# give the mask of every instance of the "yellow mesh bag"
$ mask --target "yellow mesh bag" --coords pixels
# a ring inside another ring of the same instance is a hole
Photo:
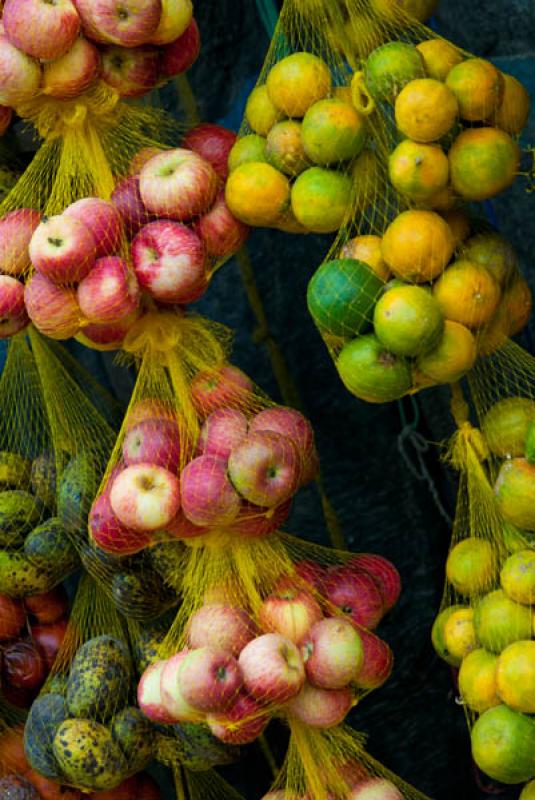
[[[531,304],[530,292],[508,255],[508,264],[494,263],[507,245],[481,228],[479,203],[509,187],[520,170],[520,148],[517,140],[527,120],[530,96],[515,78],[503,75],[486,60],[471,57],[423,26],[399,4],[382,0],[346,0],[334,3],[286,1],[259,81],[248,101],[242,135],[229,156],[231,172],[225,193],[232,212],[252,224],[278,227],[295,232],[337,233],[328,255],[308,285],[308,308],[348,390],[368,402],[386,402],[435,384],[454,382],[472,367],[478,354],[488,352],[496,338],[507,338],[524,326]],[[504,322],[504,309],[516,305],[516,324]],[[476,204],[467,217],[467,204]]]

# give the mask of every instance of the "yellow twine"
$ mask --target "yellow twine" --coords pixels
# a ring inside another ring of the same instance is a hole
[[[366,116],[372,114],[376,107],[375,101],[366,87],[364,72],[362,71],[357,71],[353,76],[351,83],[351,95],[353,104],[359,113]]]

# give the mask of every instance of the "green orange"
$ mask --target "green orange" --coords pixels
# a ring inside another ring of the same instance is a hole
[[[262,85],[254,88],[247,100],[245,111],[245,118],[251,129],[258,135],[266,136],[275,123],[279,121],[283,115],[273,104],[269,97],[266,85]]]
[[[381,237],[374,235],[361,235],[348,240],[341,250],[341,257],[355,259],[363,262],[368,265],[381,280],[386,281],[390,278],[390,271],[383,259],[381,246],[382,242]]]
[[[285,120],[273,125],[267,136],[265,152],[267,161],[280,171],[289,176],[295,176],[299,174],[310,165],[303,147],[302,132],[302,127],[300,122],[293,120]]]
[[[491,588],[496,576],[496,561],[494,549],[487,540],[477,537],[468,537],[455,545],[450,551],[446,564],[446,577],[458,594],[468,596]]]
[[[362,211],[369,205],[374,203],[379,195],[381,183],[380,182],[377,155],[371,150],[365,149],[357,158],[354,163],[351,170],[351,176],[355,191],[354,203],[356,209]]]
[[[503,528],[503,542],[505,547],[509,553],[515,553],[521,550],[534,546],[533,534],[529,532],[523,531],[508,523],[504,523]]]
[[[471,733],[472,755],[477,766],[487,775],[496,780],[506,784],[515,784],[530,780],[535,774],[535,721],[530,717],[515,711],[504,705],[498,705],[484,712],[475,723]]]
[[[427,76],[439,81],[444,81],[449,72],[452,68],[463,60],[463,56],[456,47],[449,42],[443,39],[430,39],[419,43],[416,47],[423,59],[425,69]]]
[[[441,659],[452,666],[460,666],[462,659],[457,656],[454,656],[447,650],[444,639],[444,627],[452,615],[459,610],[466,609],[466,606],[456,605],[452,605],[442,610],[437,616],[433,624],[431,634],[431,638],[434,649]]]
[[[519,800],[535,800],[535,780],[532,780],[524,786],[520,795],[519,796]]]
[[[502,287],[509,282],[515,271],[517,264],[516,254],[511,244],[494,231],[474,235],[467,241],[462,249],[463,258],[482,265],[489,271]]]
[[[523,530],[535,531],[535,466],[523,458],[514,458],[505,461],[502,465],[495,484],[495,492],[499,509],[503,517],[506,521]]]
[[[416,356],[432,350],[440,341],[444,328],[444,320],[438,304],[432,295],[423,287],[407,285],[390,289],[378,301],[375,307],[373,320],[375,333],[386,348],[397,355]]]
[[[502,701],[512,709],[528,714],[535,714],[535,642],[527,640],[513,643],[504,649],[499,656],[497,666],[497,691]]]
[[[469,58],[456,65],[451,69],[446,78],[446,85],[452,90],[456,97],[459,105],[459,113],[461,118],[470,121],[481,121],[487,119],[497,108],[501,104],[504,88],[504,82],[501,73],[490,62],[480,58]]]
[[[461,197],[468,200],[484,200],[492,197],[509,187],[513,182],[518,171],[520,155],[519,147],[505,131],[489,127],[466,129],[456,138],[449,151],[450,173],[452,186]]]
[[[462,661],[458,677],[459,691],[464,702],[471,710],[481,713],[492,707],[499,705],[501,701],[497,693],[496,676],[498,657],[482,648],[478,648],[467,655]]]
[[[470,218],[463,209],[453,208],[440,211],[441,216],[445,219],[451,230],[454,238],[456,249],[469,237],[471,228]]]
[[[232,171],[243,163],[250,162],[266,162],[266,138],[255,134],[250,134],[238,139],[233,146],[229,154],[228,161],[229,171]]]
[[[500,574],[500,581],[502,588],[511,599],[522,604],[530,605],[535,603],[535,550],[527,549],[523,549],[511,554],[503,564]]]
[[[514,641],[531,638],[532,617],[531,610],[527,607],[515,602],[508,597],[503,590],[499,589],[484,596],[477,605],[474,612],[474,624],[478,642],[486,649],[497,654]]]
[[[430,18],[436,9],[438,0],[371,0],[371,7],[377,14],[394,21],[403,23],[405,21],[400,13],[409,15],[419,21],[423,22]]]
[[[383,258],[396,277],[410,282],[425,283],[432,280],[442,273],[454,252],[454,241],[452,233],[444,219],[437,212],[422,210],[409,210],[401,213],[392,221],[384,233],[382,246]]]
[[[393,186],[401,194],[416,202],[422,202],[434,196],[447,185],[449,176],[449,164],[447,156],[438,145],[417,143],[407,138],[399,144],[389,156],[389,176]]]
[[[453,383],[457,381],[473,367],[477,356],[477,350],[475,338],[468,328],[459,323],[446,319],[444,323],[444,330],[443,335],[436,347],[428,353],[419,356],[417,360],[417,368],[424,374],[438,383]]]
[[[470,328],[477,328],[490,321],[498,306],[501,295],[500,287],[496,281],[486,269],[478,264],[460,258],[447,267],[434,285],[433,292],[445,318],[458,322]]]
[[[386,350],[377,337],[373,333],[360,336],[346,344],[341,351],[336,362],[336,367],[345,386],[354,395],[369,402],[378,403],[387,402],[398,399],[404,395],[411,387],[411,372],[406,360],[397,356]]]
[[[365,70],[366,86],[375,99],[383,101],[393,102],[404,86],[414,79],[425,76],[423,60],[420,54],[413,45],[398,41],[392,41],[380,46],[371,52],[366,61]]]
[[[331,89],[331,74],[328,66],[320,57],[308,52],[297,52],[282,59],[270,69],[266,81],[267,91],[272,104],[285,115],[292,118],[302,118],[311,105],[327,96]]]
[[[325,166],[349,160],[358,156],[362,149],[366,138],[366,129],[364,119],[353,106],[343,100],[335,98],[328,98],[317,102],[308,109],[303,119],[302,128],[302,138],[304,150],[308,158],[313,162],[319,165]]]
[[[272,166],[262,162],[247,162],[241,164],[229,174],[225,189],[225,200],[232,214],[239,219],[247,224],[255,226],[272,226],[288,206],[290,198],[290,186],[287,178]]]
[[[458,104],[455,96],[445,84],[430,78],[424,78],[411,81],[400,91],[395,104],[395,119],[398,128],[406,137],[422,143],[428,143],[435,142],[447,135],[454,125],[458,114]]]
[[[535,465],[535,418],[530,423],[526,432],[524,449],[525,456],[527,461],[531,464]]]
[[[501,104],[497,108],[489,121],[493,125],[505,131],[511,135],[517,135],[521,133],[527,122],[530,109],[530,99],[529,94],[525,88],[517,79],[512,76],[507,74],[503,74],[504,86],[503,96]]]
[[[506,288],[503,295],[501,306],[507,325],[507,335],[512,336],[521,331],[528,322],[531,316],[533,301],[531,290],[523,275],[517,274]]]
[[[297,220],[310,231],[317,233],[330,233],[335,232],[341,227],[350,206],[352,187],[352,182],[350,176],[340,171],[318,167],[311,167],[300,174],[293,185],[291,192],[291,201],[292,209]]]
[[[461,660],[465,658],[468,654],[477,648],[477,643],[474,625],[474,613],[472,608],[465,608],[457,611],[450,616],[444,626],[443,634],[445,647],[452,657]]]
[[[499,457],[521,457],[524,453],[524,446],[527,432],[530,425],[535,419],[535,401],[528,398],[518,397],[507,397],[493,404],[483,418],[481,428],[491,452]]]

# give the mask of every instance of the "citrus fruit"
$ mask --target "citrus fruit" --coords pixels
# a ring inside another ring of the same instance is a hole
[[[504,82],[501,73],[489,62],[480,58],[468,58],[452,68],[446,78],[446,84],[456,96],[459,107],[459,115],[462,119],[470,121],[485,120],[494,112],[501,102],[504,89]]]
[[[519,800],[535,800],[535,780],[532,780],[524,786],[520,795],[519,796]]]
[[[535,713],[535,641],[517,641],[504,649],[499,656],[497,667],[497,691],[502,701],[508,706],[514,710],[529,714]]]
[[[353,6],[350,17],[343,29],[343,34],[345,41],[353,51],[357,52],[360,59],[364,59],[387,38],[386,33],[379,21],[367,14],[359,14]],[[333,39],[340,41],[338,30],[334,34]]]
[[[505,290],[503,296],[501,306],[504,316],[507,321],[507,335],[513,336],[524,328],[530,319],[533,303],[531,290],[525,279],[521,275],[517,275]]]
[[[459,259],[451,264],[437,280],[434,285],[433,292],[445,318],[465,325],[470,328],[477,328],[490,320],[497,309],[501,294],[499,285],[489,272],[480,265],[463,259]]]
[[[488,356],[504,346],[508,340],[508,323],[503,313],[501,302],[496,312],[489,323],[478,329],[476,342],[477,346],[478,355],[482,357]]]
[[[434,279],[443,271],[452,256],[454,248],[453,236],[447,224],[441,216],[433,211],[417,210],[409,210],[401,213],[390,223],[383,236],[382,248],[383,258],[396,277],[410,282],[424,283]]]
[[[452,208],[447,210],[441,211],[441,215],[445,220],[451,229],[454,239],[456,249],[467,239],[470,233],[470,220],[466,212],[461,209]]]
[[[497,233],[492,231],[475,235],[468,240],[462,250],[462,257],[483,266],[491,273],[501,286],[507,284],[515,271],[517,263],[515,252],[511,244]]]
[[[447,184],[449,176],[449,165],[447,157],[438,145],[417,143],[408,138],[400,143],[390,155],[388,163],[390,180],[395,189],[401,194],[417,202],[424,201],[443,189]]]
[[[449,152],[451,184],[457,193],[467,200],[482,200],[490,198],[507,188],[513,183],[519,167],[519,148],[507,133],[496,128],[483,127],[465,130],[456,138]]]
[[[496,672],[498,657],[482,648],[478,648],[467,655],[462,661],[458,677],[459,691],[463,700],[470,709],[480,713],[501,703],[500,699],[497,694],[496,687]]]
[[[535,773],[535,721],[529,717],[513,710],[504,705],[498,705],[484,712],[475,723],[471,733],[472,755],[477,766],[487,775],[496,780],[506,784],[514,784],[529,780]]]
[[[364,150],[355,161],[352,167],[351,173],[352,181],[356,191],[355,204],[356,209],[361,211],[369,205],[374,203],[377,197],[378,189],[378,164],[376,155],[370,150]]]
[[[344,258],[325,262],[320,266],[309,282],[307,292],[307,303],[309,311],[319,330],[339,336],[354,336],[370,325],[376,300],[381,290],[383,283],[368,265],[360,261]]]
[[[438,383],[453,383],[457,381],[473,367],[477,354],[476,342],[470,330],[459,323],[449,320],[445,320],[443,334],[437,346],[429,352],[418,357],[417,362],[417,368],[424,374]]]
[[[444,628],[448,620],[455,612],[466,608],[465,606],[457,605],[453,605],[444,609],[439,613],[434,622],[432,627],[431,636],[432,643],[435,650],[439,657],[452,666],[459,666],[461,662],[460,658],[452,656],[447,649],[444,640]]]
[[[381,237],[374,235],[362,235],[350,239],[343,247],[341,251],[341,257],[355,259],[363,262],[368,265],[381,280],[387,281],[390,275],[390,271],[383,260],[381,247],[382,243]]]
[[[534,537],[530,532],[522,531],[508,523],[503,523],[503,541],[506,548],[511,554],[530,547],[535,546]]]
[[[510,644],[516,641],[530,638],[532,621],[530,609],[511,600],[502,590],[498,589],[484,596],[477,605],[474,612],[474,624],[477,638],[481,646],[497,654]]]
[[[271,227],[284,232],[296,234],[306,234],[310,232],[295,218],[291,206],[289,206]]]
[[[245,118],[251,129],[258,135],[266,136],[275,123],[279,121],[283,115],[273,104],[269,97],[266,85],[255,87],[248,98],[245,109]]]
[[[507,397],[493,404],[482,420],[481,427],[489,448],[493,454],[502,457],[521,457],[524,453],[524,446],[527,432],[531,423],[535,418],[535,401],[528,398],[516,397]]]
[[[424,204],[429,209],[439,212],[444,219],[444,212],[453,209],[456,203],[457,198],[451,186],[447,185],[438,192],[427,199]]]
[[[300,174],[293,185],[291,192],[291,205],[296,219],[310,231],[318,233],[329,233],[337,231],[342,225],[350,204],[352,188],[352,182],[349,176],[341,172],[320,167],[311,167]]]
[[[400,91],[395,104],[395,117],[398,128],[405,136],[418,142],[427,143],[434,142],[447,134],[454,124],[458,114],[458,104],[455,96],[445,84],[430,78],[422,78],[410,82]]]
[[[440,340],[444,329],[444,320],[439,307],[432,294],[422,287],[407,285],[390,289],[378,300],[375,307],[373,320],[375,333],[386,348],[397,355],[416,356],[433,349]]]
[[[310,106],[327,96],[331,89],[331,75],[328,65],[320,58],[308,52],[298,52],[284,58],[272,67],[267,77],[266,84],[269,97],[275,107],[289,117],[302,118]]]
[[[328,165],[355,158],[361,151],[366,138],[366,130],[364,120],[354,107],[347,102],[336,98],[328,98],[315,103],[307,110],[302,123],[302,138],[304,150],[309,159],[318,165]]]
[[[290,176],[294,176],[300,173],[310,165],[303,148],[301,123],[293,120],[285,120],[273,125],[267,136],[265,154],[267,161],[280,171]]]
[[[535,532],[535,465],[531,464],[524,458],[514,458],[505,461],[502,465],[495,484],[495,491],[499,509],[505,520],[519,528]]]
[[[392,19],[396,19],[400,12],[407,14],[419,21],[423,22],[432,16],[436,8],[438,0],[371,0],[371,6],[374,11],[384,17]]]
[[[535,551],[528,549],[524,549],[516,552],[509,556],[503,565],[500,574],[500,579],[501,587],[512,600],[522,604],[535,604]]]
[[[529,424],[526,434],[525,441],[525,449],[524,451],[526,459],[530,464],[535,464],[535,420]]]
[[[477,647],[473,618],[474,618],[474,613],[472,608],[463,608],[452,614],[444,625],[443,634],[445,647],[452,657],[461,660]]]
[[[427,76],[439,81],[444,81],[447,75],[452,68],[463,60],[462,54],[448,41],[441,39],[428,39],[415,46],[422,56]]]
[[[248,162],[261,162],[266,161],[266,157],[265,153],[266,147],[266,138],[255,134],[250,134],[238,139],[237,139],[229,154],[228,161],[229,171],[236,169],[240,164]]]
[[[246,162],[235,168],[229,175],[225,189],[225,200],[232,214],[239,219],[247,224],[255,226],[269,226],[276,222],[278,218],[287,208],[290,198],[290,186],[287,178],[272,166],[262,162]]]
[[[376,403],[387,402],[398,399],[408,391],[411,385],[411,375],[409,367],[406,361],[387,351],[374,334],[367,334],[358,337],[345,345],[338,356],[336,366],[343,383],[350,392],[361,399]]]
[[[446,576],[458,594],[469,596],[490,588],[496,576],[496,563],[494,549],[488,541],[477,537],[468,537],[455,545],[449,553],[446,564]]]
[[[504,82],[502,101],[489,120],[491,124],[505,131],[511,135],[519,135],[527,123],[530,109],[530,99],[529,94],[525,88],[517,79],[510,75],[502,73]]]
[[[425,75],[423,60],[420,54],[413,45],[398,41],[392,41],[380,46],[371,52],[366,61],[365,70],[365,77],[367,89],[376,100],[393,102],[404,86],[415,79]]]

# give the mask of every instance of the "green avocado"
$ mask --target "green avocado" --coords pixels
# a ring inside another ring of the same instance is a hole
[[[114,740],[119,746],[126,759],[128,772],[133,773],[143,770],[152,759],[154,743],[153,739],[154,731],[152,724],[137,707],[127,706],[115,716],[111,725],[111,733]]]
[[[59,579],[48,571],[34,564],[22,553],[0,550],[0,594],[5,594],[11,597],[17,597],[21,598],[26,596],[45,593],[49,591],[57,584]]]
[[[90,459],[84,456],[77,456],[68,463],[61,476],[58,495],[58,516],[68,531],[82,535],[84,539],[86,535],[87,519],[92,503],[98,489],[99,480],[97,476],[97,471]]]
[[[153,663],[161,658],[159,649],[166,636],[166,630],[158,625],[144,624],[140,629],[138,634],[133,641],[133,652],[138,674],[140,675]]]
[[[149,568],[149,570],[138,573],[132,570],[119,572],[114,575],[111,584],[111,591],[114,602],[120,612],[132,619],[142,621],[153,618],[174,605],[178,604],[178,599],[174,593],[164,585],[162,578]]]
[[[63,722],[56,731],[53,743],[53,752],[66,781],[86,790],[96,791],[111,790],[118,786],[126,776],[128,772],[126,761],[117,743],[113,741],[110,731],[103,725],[92,720],[75,718]]]
[[[21,490],[8,490],[0,492],[0,547],[16,548],[22,545],[25,537],[41,520],[44,508],[42,502],[28,492]]]
[[[79,567],[79,557],[69,538],[66,530],[59,518],[50,518],[32,530],[26,538],[24,546],[24,552],[26,556],[32,563],[57,575],[61,580]]]
[[[55,758],[53,750],[53,742],[58,728],[69,716],[64,698],[58,694],[51,693],[42,695],[35,700],[29,712],[24,729],[24,750],[31,767],[45,777],[57,780],[62,778],[61,772]]]
[[[171,765],[178,759],[185,768],[192,771],[204,771],[218,765],[223,765],[231,763],[239,757],[239,747],[226,745],[213,735],[207,725],[186,723],[169,726],[156,736],[156,746],[157,760]]]
[[[3,451],[0,454],[0,487],[3,489],[11,488],[16,489],[29,490],[31,477],[31,462],[19,454]]]
[[[87,641],[78,651],[72,663],[67,686],[66,701],[70,714],[75,717],[89,718],[104,722],[110,719],[126,705],[129,693],[131,668],[129,656],[126,646],[119,640],[109,635],[103,635]]]
[[[54,511],[56,506],[57,486],[57,478],[56,459],[54,453],[47,453],[40,454],[32,463],[31,468],[31,489],[34,495],[40,499],[49,510]]]

